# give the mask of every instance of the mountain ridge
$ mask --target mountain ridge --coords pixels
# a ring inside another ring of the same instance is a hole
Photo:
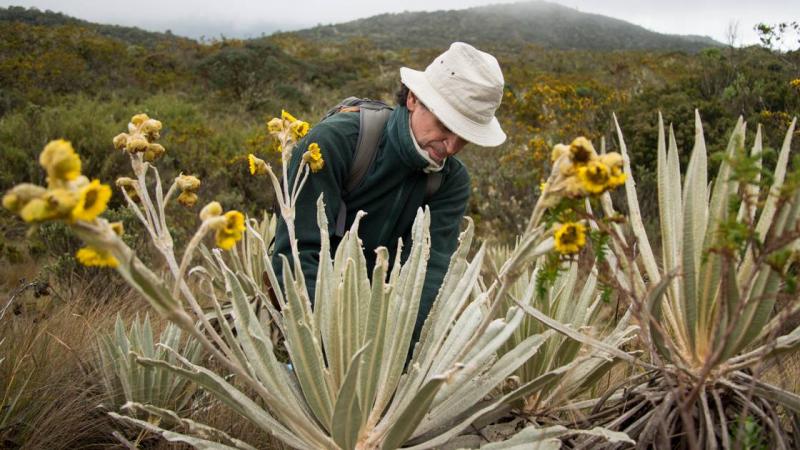
[[[495,51],[514,50],[529,44],[553,49],[594,50],[658,50],[695,52],[710,47],[719,47],[723,45],[706,36],[687,35],[683,36],[658,33],[628,22],[599,14],[582,12],[572,8],[540,0],[505,3],[462,9],[419,12],[386,13],[342,23],[323,25],[292,31],[277,32],[273,34],[243,40],[256,40],[275,35],[297,36],[312,41],[328,43],[344,43],[351,39],[366,38],[379,48],[390,50],[406,48],[442,48],[454,41],[463,41]],[[135,27],[95,23],[57,12],[16,6],[0,8],[0,22],[16,22],[42,26],[74,25],[91,29],[100,34],[133,44],[149,47],[165,42],[173,44],[194,39],[174,34],[168,30],[164,32],[150,31]]]
[[[517,47],[530,44],[557,49],[602,50],[681,50],[694,52],[709,47],[718,47],[723,45],[706,36],[688,35],[684,36],[659,33],[620,19],[593,13],[588,13],[550,2],[537,0],[475,7],[466,9],[419,12],[387,13],[337,24],[323,25],[287,33],[310,39],[342,42],[354,38],[369,38],[381,49],[443,47],[454,41],[459,40],[486,47]]]
[[[172,44],[194,39],[176,35],[169,31],[161,32],[146,30],[136,27],[98,23],[85,20],[62,13],[49,10],[42,11],[36,8],[27,8],[20,6],[10,6],[6,8],[0,8],[0,23],[22,23],[34,26],[77,26],[92,30],[101,35],[144,47],[153,47],[160,43],[167,42]]]

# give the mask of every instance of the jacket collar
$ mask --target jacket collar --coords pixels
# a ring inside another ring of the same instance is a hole
[[[409,112],[407,108],[403,106],[397,106],[392,113],[388,122],[386,134],[388,139],[387,143],[393,147],[402,163],[411,169],[421,171],[428,166],[428,162],[418,153],[410,131]]]

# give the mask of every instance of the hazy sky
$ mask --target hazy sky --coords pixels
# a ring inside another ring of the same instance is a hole
[[[509,2],[494,0],[346,0],[302,0],[298,1],[256,0],[26,0],[7,1],[0,0],[0,6],[18,5],[53,10],[94,22],[139,26],[146,29],[162,31],[170,28],[175,33],[193,37],[206,36],[251,37],[281,29],[290,30],[321,24],[335,23],[390,12],[460,9],[475,6]],[[800,0],[763,0],[750,2],[722,0],[553,0],[558,3],[583,11],[601,14],[625,20],[655,31],[667,33],[707,35],[725,43],[729,25],[738,23],[738,44],[750,44],[758,42],[753,27],[758,22],[774,23],[800,20]]]

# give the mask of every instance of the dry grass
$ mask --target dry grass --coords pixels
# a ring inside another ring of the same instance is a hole
[[[764,381],[779,387],[783,389],[800,395],[800,353],[790,353],[770,361],[763,373],[762,378]]]
[[[99,405],[107,399],[99,374],[100,364],[96,343],[97,334],[111,332],[118,312],[125,320],[150,312],[154,330],[157,335],[166,323],[153,315],[148,303],[134,292],[114,282],[98,296],[96,282],[71,279],[68,286],[57,284],[50,287],[50,296],[34,297],[33,288],[25,289],[11,277],[33,280],[37,275],[37,267],[31,263],[11,266],[0,265],[4,306],[15,292],[14,302],[0,322],[0,379],[0,448],[39,449],[126,448],[114,435],[115,431],[141,448],[184,449],[188,446],[168,443],[156,436],[123,426],[111,419]],[[284,449],[279,442],[223,405],[203,397],[189,418],[222,430],[235,437],[265,449]],[[205,365],[214,366],[213,362],[206,360]]]
[[[50,449],[107,447],[113,424],[97,407],[104,397],[95,368],[96,351],[95,342],[97,332],[110,328],[117,313],[132,314],[146,306],[129,291],[108,292],[106,300],[114,298],[114,302],[88,298],[53,302],[51,295],[35,299],[26,292],[18,296],[16,301],[27,304],[25,308],[10,308],[0,324],[0,354],[4,359],[0,365],[0,388],[3,399],[4,414],[0,431],[0,446],[13,448]],[[28,308],[37,302],[51,305],[46,308]]]
[[[19,286],[21,280],[31,280],[35,279],[38,273],[39,269],[38,265],[30,261],[18,264],[8,264],[6,263],[0,264],[0,291],[5,297]]]
[[[21,299],[32,298],[35,291],[37,278],[39,271],[39,267],[33,262],[27,261],[19,264],[10,264],[4,263],[0,264],[0,306],[0,310],[6,309],[7,304],[8,306],[7,312],[13,311],[14,307],[19,307],[22,303]]]

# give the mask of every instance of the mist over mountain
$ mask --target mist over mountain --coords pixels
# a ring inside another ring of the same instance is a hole
[[[342,43],[354,38],[366,38],[382,49],[419,48],[442,48],[457,40],[496,50],[513,49],[532,44],[546,48],[596,50],[678,50],[694,52],[704,48],[723,45],[707,36],[682,36],[657,33],[628,22],[601,15],[586,13],[564,6],[543,1],[529,1],[444,11],[389,13],[337,24],[320,25],[295,31],[303,25],[270,22],[234,23],[222,20],[183,20],[164,22],[150,22],[142,25],[154,32],[135,27],[94,23],[56,12],[18,7],[0,8],[0,21],[14,21],[37,25],[77,25],[92,29],[103,35],[148,47],[165,40],[172,41],[187,38],[202,40],[225,38],[254,39],[282,31],[314,41],[330,43]]]
[[[632,49],[697,51],[703,48],[722,45],[709,37],[668,35],[651,31],[634,24],[602,15],[586,13],[560,5],[543,1],[525,2],[484,6],[460,10],[384,14],[339,24],[320,26],[295,32],[307,39],[342,42],[355,37],[367,37],[382,49],[444,47],[456,40],[469,42],[476,45],[495,48],[510,47],[532,44],[555,49],[618,50]]]

